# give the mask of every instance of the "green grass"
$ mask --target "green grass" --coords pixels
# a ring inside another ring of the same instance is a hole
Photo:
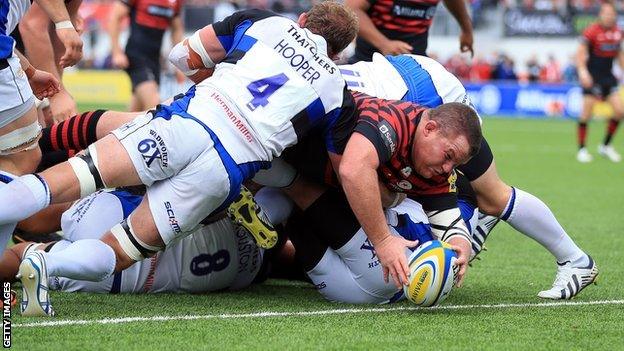
[[[25,328],[16,326],[13,331],[13,347],[20,350],[167,349],[174,347],[185,350],[206,349],[434,349],[550,350],[618,349],[624,345],[624,309],[622,305],[585,305],[579,306],[450,309],[257,318],[151,321],[128,323]],[[566,121],[536,120],[486,119],[483,127],[495,154],[500,174],[508,183],[530,192],[544,200],[581,247],[591,253],[600,267],[600,285],[587,288],[574,301],[581,302],[623,299],[624,237],[621,232],[623,227],[624,165],[610,163],[598,156],[592,164],[580,164],[575,161],[575,124]],[[142,316],[168,316],[251,313],[265,311],[308,311],[356,307],[327,303],[308,285],[283,281],[270,281],[242,292],[195,295],[110,296],[87,294],[51,293],[58,316],[53,320],[76,319],[93,319]],[[488,250],[469,271],[464,287],[453,292],[443,305],[540,303],[535,293],[551,284],[556,269],[553,258],[536,243],[517,233],[506,224],[500,224],[487,242]],[[604,132],[604,122],[590,125],[589,147],[593,153]],[[12,322],[16,324],[37,322],[41,319],[23,318],[14,313]],[[624,152],[624,136],[618,135],[615,146]],[[390,307],[409,307],[409,303],[400,303]]]

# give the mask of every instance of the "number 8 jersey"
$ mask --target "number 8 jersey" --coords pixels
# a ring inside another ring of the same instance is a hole
[[[327,55],[327,45],[325,39],[299,26],[291,20],[267,11],[249,10],[236,13],[222,21],[212,25],[221,44],[226,51],[226,56],[215,68],[213,75],[199,84],[194,95],[212,94],[217,89],[225,101],[233,104],[246,121],[266,153],[272,157],[280,155],[285,148],[294,144],[313,127],[323,129],[329,152],[342,153],[353,126],[353,104],[343,79],[337,67]],[[188,113],[194,114],[194,99],[190,101]],[[199,106],[195,111],[201,111]]]

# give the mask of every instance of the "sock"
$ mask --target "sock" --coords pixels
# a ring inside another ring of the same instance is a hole
[[[501,217],[515,229],[536,241],[546,248],[555,257],[558,262],[562,263],[566,261],[574,261],[586,255],[573,241],[558,222],[548,207],[538,198],[528,193],[516,188],[512,188],[512,195]]]
[[[0,226],[0,257],[1,257],[8,243],[11,238],[14,231],[17,223],[9,223],[1,225]]]
[[[264,187],[258,191],[254,197],[258,204],[266,214],[270,222],[275,225],[283,223],[290,215],[293,209],[293,203],[288,196],[278,189],[269,187]]]
[[[51,252],[43,254],[46,261],[49,276],[56,276],[68,278],[76,280],[97,281],[101,281],[111,276],[114,272],[116,261],[115,253],[112,248],[100,240],[94,239],[86,239],[76,241],[67,245],[55,246],[52,248]]]
[[[50,197],[49,188],[44,180],[39,176],[35,174],[29,174],[15,179],[4,186],[0,187],[0,204],[3,204],[0,213],[0,225],[10,223],[15,223],[26,218],[47,207],[50,203]]]
[[[579,122],[578,125],[577,130],[578,142],[579,148],[583,148],[585,147],[586,139],[587,127],[587,123],[585,122]]]
[[[39,141],[39,145],[44,154],[48,152],[62,150],[83,150],[89,145],[97,140],[96,130],[99,119],[107,110],[97,110],[83,113],[72,117],[64,121],[55,124],[50,127],[43,130],[42,136]]]
[[[607,130],[607,132],[603,143],[604,145],[608,145],[611,143],[613,136],[619,125],[620,120],[610,119],[608,123]]]

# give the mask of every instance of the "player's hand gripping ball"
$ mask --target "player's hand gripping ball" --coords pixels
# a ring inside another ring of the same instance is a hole
[[[456,280],[457,267],[455,264],[457,257],[456,253],[452,250],[449,244],[437,240],[433,240],[425,243],[417,248],[410,256],[408,262],[410,274],[408,286],[404,286],[404,291],[406,298],[419,306],[426,307],[433,306],[443,301],[449,294]]]

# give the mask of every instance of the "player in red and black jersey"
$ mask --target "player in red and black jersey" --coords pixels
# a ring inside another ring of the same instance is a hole
[[[385,55],[395,55],[407,53],[426,55],[429,29],[438,4],[441,0],[346,0],[346,4],[355,10],[359,18],[360,27],[356,43],[356,52],[351,62],[364,61],[370,61],[373,53],[378,51]],[[460,41],[460,48],[462,52],[473,51],[472,47],[473,43],[472,23],[467,11],[464,1],[443,0],[445,5],[458,22],[461,28]]]
[[[180,15],[180,11],[183,0],[119,0],[114,3],[109,28],[112,46],[112,63],[114,67],[126,70],[132,82],[133,99],[130,107],[130,111],[142,111],[152,108],[161,102],[158,87],[160,75],[160,53],[163,35],[167,29],[171,28],[171,39],[173,46],[181,41],[183,36],[183,27]],[[121,23],[128,15],[130,19],[130,34],[124,52],[119,45],[119,36]],[[179,80],[184,79],[182,73],[178,72]]]
[[[599,153],[614,162],[619,162],[622,158],[611,146],[612,138],[624,114],[624,104],[617,93],[618,87],[618,82],[612,71],[613,61],[617,59],[620,66],[624,69],[624,57],[621,50],[621,45],[623,34],[617,24],[617,13],[613,4],[604,2],[601,6],[598,21],[587,27],[583,33],[577,56],[577,66],[580,83],[583,88],[583,106],[578,125],[578,138],[579,150],[576,157],[579,162],[589,162],[593,159],[586,147],[587,124],[591,116],[593,107],[599,99],[608,101],[614,110],[614,116],[609,121],[605,137],[598,149]]]

